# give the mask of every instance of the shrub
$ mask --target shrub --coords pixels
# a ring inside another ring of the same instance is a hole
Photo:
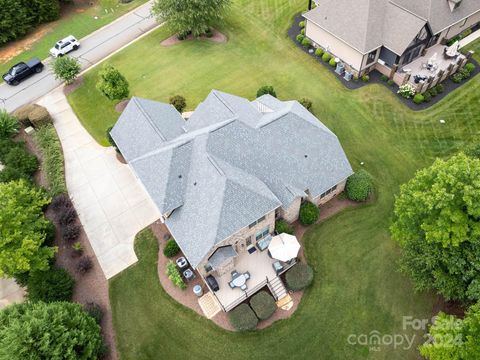
[[[325,52],[324,53],[322,56],[322,60],[325,62],[329,62],[331,58],[331,55],[329,53]]]
[[[305,37],[302,41],[301,43],[303,47],[307,47],[308,48],[312,44],[310,39],[309,39]]]
[[[373,184],[371,176],[366,170],[362,169],[357,172],[348,178],[346,184],[346,190],[347,196],[350,200],[357,201],[365,201],[373,190]]]
[[[34,105],[32,104],[25,104],[13,112],[13,114],[17,119],[19,123],[26,127],[31,125],[30,121],[29,120],[29,116],[30,112],[34,109]]]
[[[212,38],[214,34],[212,29],[210,28],[208,28],[205,32],[205,36],[208,38]]]
[[[395,84],[394,80],[391,79],[387,81],[387,83],[389,86],[393,86]]]
[[[329,64],[330,66],[335,67],[336,67],[336,63],[337,64],[334,58],[332,58],[331,60],[330,58]]]
[[[113,128],[113,126],[109,126],[106,132],[106,137],[110,145],[117,150],[118,150],[118,148],[110,133]]]
[[[186,107],[186,100],[183,96],[179,95],[174,95],[176,96],[170,97],[169,102],[172,106],[173,105],[178,112],[182,113]]]
[[[276,98],[277,96],[273,86],[269,85],[264,85],[257,90],[256,96],[257,98],[262,96],[268,94]]]
[[[286,272],[285,278],[288,289],[295,291],[301,290],[307,287],[312,283],[313,279],[313,272],[312,268],[308,265],[304,263],[298,263]]]
[[[181,275],[174,262],[170,261],[167,264],[166,274],[173,284],[183,290],[184,289],[186,288],[186,285],[181,276]]]
[[[306,201],[302,203],[300,207],[299,218],[300,223],[304,225],[310,225],[314,223],[318,220],[320,211],[318,207],[312,203],[308,201]]]
[[[0,109],[0,139],[6,139],[11,137],[18,132],[18,129],[19,125],[17,120],[14,116],[9,114],[6,110],[2,109]]]
[[[300,32],[300,34],[305,35],[305,29],[301,29]]]
[[[76,270],[80,275],[84,275],[85,274],[93,268],[93,262],[89,256],[83,256],[83,258],[82,256],[77,264],[76,269]]]
[[[79,74],[81,70],[80,62],[75,58],[68,56],[56,57],[51,64],[52,70],[55,75],[55,78],[65,81],[66,84],[72,84],[76,78]]]
[[[56,131],[53,125],[42,126],[35,134],[34,138],[43,156],[43,160],[41,165],[47,179],[49,193],[53,196],[63,193],[67,191],[64,172],[64,160],[63,151]]]
[[[365,74],[361,76],[361,78],[363,82],[369,82],[370,78],[369,75]]]
[[[3,164],[5,162],[5,158],[6,156],[11,150],[12,149],[16,147],[24,147],[24,142],[16,142],[11,139],[1,139],[0,137],[0,160]]]
[[[169,239],[166,244],[164,248],[163,253],[166,257],[173,257],[179,253],[180,249],[178,245],[175,241],[174,239]]]
[[[27,295],[28,300],[33,301],[53,302],[56,301],[70,301],[73,293],[73,289],[75,281],[69,273],[63,269],[54,267],[46,271],[36,271],[31,273],[28,280]]]
[[[389,77],[385,75],[381,75],[380,79],[382,80],[380,81],[387,82],[389,79]]]
[[[467,63],[464,68],[466,70],[470,73],[471,73],[475,70],[476,66],[472,63]]]
[[[72,207],[72,203],[70,197],[65,193],[61,193],[53,198],[50,204],[50,206],[55,212],[62,211],[67,208],[71,208]]]
[[[315,51],[315,55],[318,57],[320,57],[324,54],[324,50],[321,48],[317,48]]]
[[[300,28],[304,28],[305,26],[305,21],[300,21],[298,24],[298,25]]]
[[[302,42],[305,38],[306,37],[302,34],[298,34],[296,37],[297,42],[302,43]]]
[[[72,246],[73,253],[73,257],[75,257],[79,256],[83,254],[83,248],[82,244],[78,241],[76,241]]]
[[[241,304],[228,313],[230,322],[235,329],[239,331],[243,331],[254,330],[258,324],[258,320],[255,314],[252,309],[248,305],[244,303],[245,304]]]
[[[406,83],[408,84],[401,85],[398,90],[397,93],[401,95],[402,97],[406,98],[410,98],[415,95],[415,90],[412,84]]]
[[[425,95],[420,94],[416,94],[413,99],[414,103],[419,104],[423,103],[425,99],[424,96]]]
[[[104,315],[104,311],[101,305],[98,304],[93,302],[89,302],[83,306],[86,313],[95,319],[96,323],[100,325]]]
[[[466,69],[464,68],[459,71],[459,72],[462,76],[463,79],[466,79],[470,77],[471,75],[471,73]]]
[[[97,89],[105,95],[108,99],[113,100],[121,100],[127,98],[129,95],[129,84],[125,77],[115,68],[112,65],[106,64],[99,73],[99,78],[96,85]]]
[[[57,214],[57,220],[60,225],[65,226],[71,224],[75,222],[77,217],[77,214],[74,208],[65,208]]]
[[[442,84],[438,84],[434,87],[436,91],[439,94],[444,92],[444,85]]]
[[[265,291],[260,291],[252,297],[250,301],[250,305],[257,317],[261,320],[265,320],[269,318],[273,315],[277,308],[275,301],[272,296]]]
[[[13,147],[10,151],[5,157],[4,161],[4,165],[15,169],[21,173],[27,176],[31,176],[37,170],[39,166],[39,162],[35,155],[33,155],[28,152],[22,147]]]
[[[423,94],[424,98],[425,103],[426,102],[430,102],[432,97],[431,93],[429,92],[431,91],[427,91]]]
[[[463,81],[464,79],[463,75],[459,72],[456,73],[451,76],[451,80],[455,83],[459,83]]]
[[[275,231],[279,234],[283,233],[292,234],[294,233],[294,231],[290,224],[289,224],[284,220],[280,219],[275,222]]]
[[[28,118],[31,124],[37,129],[41,128],[43,126],[47,125],[52,124],[52,120],[50,115],[46,108],[43,107],[39,105],[35,104],[30,112],[28,116]]]
[[[311,111],[312,109],[313,104],[311,100],[312,99],[306,98],[301,98],[299,101],[300,104],[308,110]]]
[[[23,179],[24,180],[30,180],[30,177],[23,173],[13,167],[6,166],[0,173],[0,182],[5,183],[12,181]]]
[[[464,152],[467,156],[480,159],[480,144],[479,142],[475,142],[465,147]]]
[[[432,97],[434,97],[438,95],[438,88],[436,87],[434,87],[429,90],[429,91]]]
[[[53,222],[47,219],[47,223],[44,231],[45,235],[45,239],[43,244],[47,246],[54,246],[54,244],[56,233],[56,228]]]
[[[74,223],[70,223],[63,228],[62,233],[62,237],[64,241],[68,243],[72,243],[77,240],[80,234],[80,230],[81,230],[80,226]]]

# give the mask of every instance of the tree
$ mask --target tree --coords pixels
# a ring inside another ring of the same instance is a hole
[[[97,83],[97,89],[103,93],[108,99],[113,100],[121,100],[129,96],[129,86],[128,82],[124,76],[115,68],[111,65],[105,65],[99,73],[99,79]]]
[[[11,305],[0,311],[0,359],[4,360],[44,359],[58,360],[62,359],[71,360],[92,360],[97,359],[103,345],[100,328],[94,319],[85,312],[79,304],[64,302],[45,303],[39,302],[37,303],[27,303]]]
[[[434,323],[430,328],[429,333],[430,340],[419,348],[421,355],[431,360],[475,360],[480,358],[480,343],[478,339],[480,339],[480,303],[477,303],[468,310],[464,319],[460,319],[453,315],[448,315],[442,312],[438,314]]]
[[[23,180],[0,183],[0,277],[9,276],[30,271],[45,270],[49,267],[49,261],[54,255],[56,248],[43,246],[45,240],[48,223],[42,211],[43,207],[49,203],[50,199],[45,195],[44,191],[29,185]]]
[[[439,159],[430,167],[417,172],[413,179],[401,186],[400,193],[396,198],[394,210],[394,221],[391,227],[392,236],[400,245],[403,250],[400,261],[401,270],[412,277],[416,290],[434,289],[449,299],[458,299],[464,301],[480,299],[480,268],[477,263],[480,256],[480,183],[480,160],[468,157],[461,153],[445,161]]]
[[[65,81],[66,84],[72,84],[76,78],[81,71],[81,67],[80,63],[77,59],[67,56],[63,56],[61,57],[57,57],[53,62],[51,66],[56,78]]]
[[[64,269],[54,267],[45,271],[36,271],[31,273],[28,279],[27,294],[28,300],[33,301],[53,302],[54,301],[68,301],[71,299],[75,282],[72,276]]]
[[[268,94],[276,98],[277,96],[273,86],[268,85],[264,85],[257,90],[256,97],[258,98],[264,95]]]
[[[152,14],[156,17],[158,21],[166,21],[170,30],[183,36],[191,32],[195,36],[199,36],[206,33],[210,26],[215,23],[222,21],[225,13],[230,4],[230,0],[155,0],[152,10]]]

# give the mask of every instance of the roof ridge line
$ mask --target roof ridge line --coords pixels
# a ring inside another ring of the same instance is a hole
[[[217,171],[221,176],[226,177],[224,172],[217,163],[215,159],[209,154],[207,152],[207,158]]]
[[[157,127],[154,123],[152,118],[150,116],[143,108],[140,104],[137,97],[133,97],[134,101],[137,105],[139,109],[146,118],[156,133],[165,141],[167,141],[167,139],[165,137]]]
[[[428,19],[426,19],[422,17],[417,14],[416,14],[408,9],[400,5],[393,1],[396,1],[394,0],[390,0],[389,3],[393,5],[418,18],[418,19],[425,20],[423,21],[428,22]]]
[[[229,105],[226,101],[226,100],[222,98],[218,90],[212,90],[212,92],[217,99],[231,112],[234,117],[237,115]]]

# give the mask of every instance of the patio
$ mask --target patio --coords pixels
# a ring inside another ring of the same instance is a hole
[[[269,257],[267,250],[261,251],[257,250],[251,254],[246,251],[240,254],[234,259],[234,270],[241,274],[249,271],[250,277],[246,282],[247,288],[244,292],[238,286],[232,289],[229,284],[232,280],[232,276],[230,272],[220,276],[213,274],[219,285],[219,290],[214,293],[220,303],[227,311],[235,306],[262,288],[267,285],[267,278],[269,283],[278,276],[271,265],[279,260]]]
[[[441,71],[447,71],[451,63],[455,64],[459,57],[461,58],[465,58],[465,56],[459,53],[456,57],[449,58],[443,54],[446,47],[447,46],[438,44],[427,49],[426,54],[403,66],[401,71],[411,74],[410,81],[411,83],[415,83],[415,76],[423,77],[427,78],[431,76],[434,77]],[[431,61],[429,66],[429,59]]]

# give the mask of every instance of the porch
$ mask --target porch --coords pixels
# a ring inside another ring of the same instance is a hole
[[[278,273],[274,270],[274,263],[278,264],[278,260],[271,258],[268,254],[268,250],[260,251],[257,247],[254,252],[244,251],[234,258],[232,270],[242,274],[249,273],[249,277],[246,283],[247,287],[244,291],[239,287],[231,287],[229,283],[232,282],[232,273],[228,271],[220,275],[215,271],[211,272],[218,284],[219,290],[213,293],[222,307],[224,311],[229,311],[267,285],[272,290],[277,287],[280,280],[278,275],[284,272],[295,264],[295,259],[289,263],[281,262],[282,268]]]

